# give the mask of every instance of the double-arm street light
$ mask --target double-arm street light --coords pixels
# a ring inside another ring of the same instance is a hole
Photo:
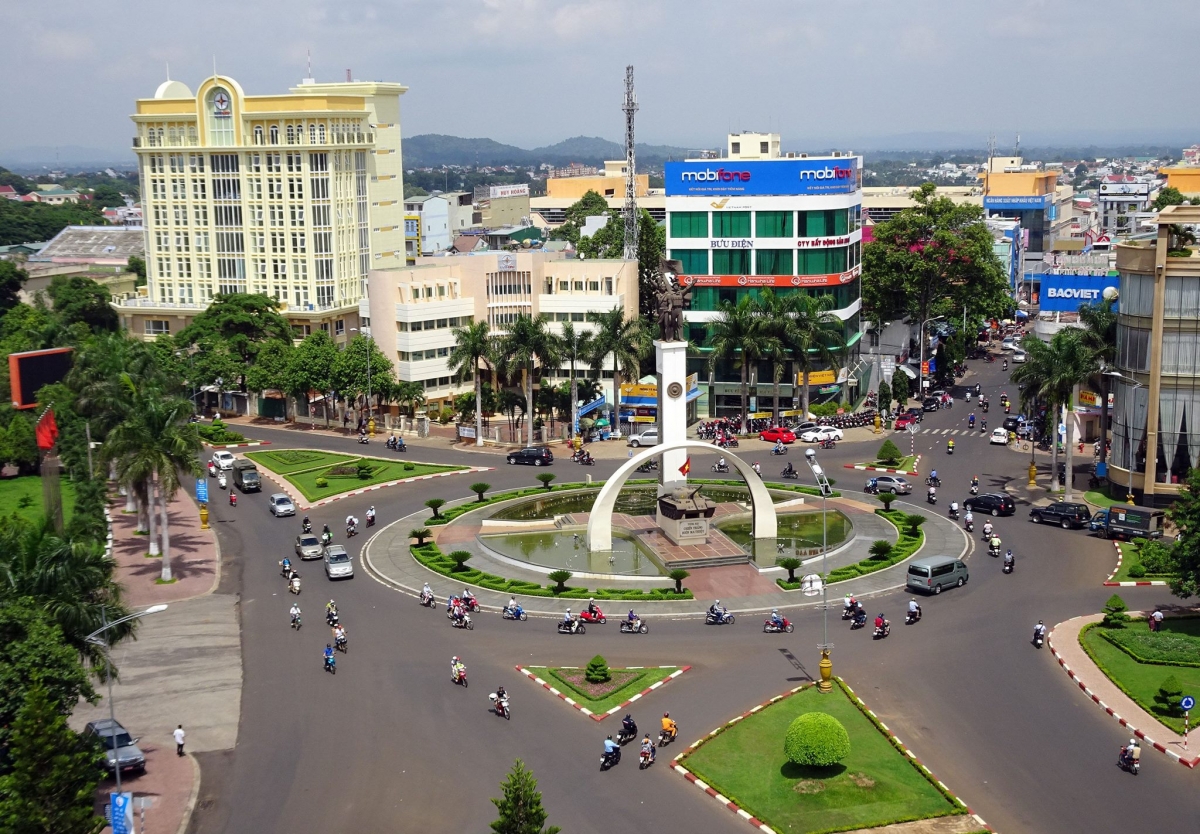
[[[817,689],[824,694],[832,691],[832,664],[830,653],[833,646],[828,642],[828,612],[827,525],[826,500],[831,491],[830,484],[823,469],[816,459],[816,451],[810,448],[805,451],[805,459],[821,492],[822,502],[822,595],[824,616],[823,631],[823,641],[819,648],[821,652],[820,668],[820,678]]]
[[[115,710],[113,702],[112,682],[113,670],[110,653],[111,648],[107,636],[108,630],[118,625],[152,614],[166,610],[168,606],[164,603],[130,614],[110,623],[107,621],[106,608],[101,606],[102,624],[101,628],[84,638],[84,642],[103,648],[107,673],[108,699],[110,711],[111,733],[107,740],[110,747],[113,751],[117,793],[121,793],[121,768],[115,740]]]
[[[1134,504],[1134,496],[1132,490],[1132,472],[1133,468],[1132,447],[1133,392],[1140,388],[1144,388],[1144,385],[1129,378],[1117,371],[1106,371],[1103,375],[1122,380],[1131,386],[1129,394],[1130,398],[1126,405],[1125,414],[1125,429],[1127,453],[1126,461],[1128,478],[1126,504]]]

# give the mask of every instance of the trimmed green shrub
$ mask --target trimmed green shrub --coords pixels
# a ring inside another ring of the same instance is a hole
[[[434,519],[440,519],[439,509],[446,504],[446,500],[441,498],[430,498],[424,502],[424,505],[432,510]]]
[[[877,453],[877,460],[891,464],[895,464],[901,460],[903,456],[898,447],[893,443],[891,439],[886,439]]]
[[[777,560],[777,565],[787,570],[788,574],[787,583],[796,583],[794,571],[800,567],[802,563],[800,559],[793,557],[786,557]]]
[[[246,438],[241,434],[228,430],[224,422],[215,418],[210,425],[197,424],[197,433],[205,440],[213,444],[223,444],[244,442]]]
[[[802,766],[821,767],[831,767],[850,754],[850,739],[847,731],[837,719],[827,713],[811,712],[799,716],[791,722],[786,733],[784,749],[789,761]]]
[[[536,479],[544,486],[547,491],[552,490],[551,482],[556,479],[556,475],[553,473],[541,473],[536,475]]]
[[[907,528],[906,532],[911,536],[916,537],[919,533],[919,527],[926,521],[926,517],[919,514],[912,513],[904,515],[903,522]]]
[[[447,558],[453,561],[455,566],[452,570],[459,572],[465,570],[465,563],[473,556],[469,551],[461,550],[456,550],[447,554]]]
[[[477,500],[482,503],[485,499],[485,493],[491,488],[491,484],[484,482],[477,482],[470,485],[469,489],[477,495]]]
[[[1135,563],[1129,568],[1128,573],[1129,577],[1135,579],[1139,579],[1147,575],[1147,570],[1142,563]]]
[[[1102,623],[1106,628],[1117,629],[1124,628],[1125,624],[1129,622],[1130,618],[1126,612],[1127,606],[1119,595],[1113,594],[1106,603],[1104,607],[1105,612]]]
[[[415,528],[410,530],[409,537],[417,539],[417,545],[418,547],[424,544],[426,539],[428,539],[431,535],[431,531],[427,528]]]
[[[1163,681],[1154,697],[1156,703],[1162,711],[1171,716],[1179,716],[1182,712],[1179,705],[1183,692],[1182,686],[1173,673]]]
[[[892,392],[891,387],[886,381],[881,379],[877,392],[878,409],[883,410],[890,410],[892,398]]]
[[[683,593],[682,584],[683,580],[689,577],[690,573],[686,570],[682,569],[674,569],[669,572],[668,577],[675,582],[675,593]]]
[[[1135,541],[1133,545],[1138,560],[1146,573],[1157,575],[1171,575],[1179,572],[1179,560],[1174,548],[1163,544],[1160,540],[1143,539]],[[1132,576],[1133,567],[1131,565],[1130,572]]]
[[[405,463],[403,467],[404,471],[415,471],[415,465],[411,463]]]
[[[373,467],[368,461],[360,460],[356,466],[356,474],[359,479],[364,480],[368,480],[372,477],[373,471]]]
[[[317,477],[314,482],[316,487],[320,488],[324,488],[328,486],[328,480],[323,477]]]
[[[564,570],[557,570],[549,573],[548,578],[555,583],[554,593],[562,594],[566,589],[565,584],[573,575],[570,571]]]
[[[873,560],[887,560],[889,557],[894,547],[891,543],[885,540],[875,540],[867,550]]]
[[[605,683],[612,679],[606,660],[600,655],[596,655],[587,665],[585,672],[585,679],[591,683]]]
[[[887,492],[881,492],[875,495],[875,498],[879,501],[884,504],[885,511],[890,511],[891,505],[897,498],[896,494],[889,491]]]

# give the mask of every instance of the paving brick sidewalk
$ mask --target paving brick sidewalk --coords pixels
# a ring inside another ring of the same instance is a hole
[[[1102,613],[1070,619],[1057,625],[1050,632],[1048,644],[1059,663],[1084,693],[1122,725],[1130,729],[1133,734],[1147,742],[1155,749],[1190,767],[1200,765],[1200,756],[1195,743],[1188,749],[1184,749],[1184,739],[1161,724],[1115,685],[1096,665],[1080,645],[1079,635],[1083,628],[1102,619]]]
[[[109,504],[113,536],[113,557],[117,563],[116,579],[123,587],[124,600],[129,607],[136,609],[159,603],[171,603],[209,593],[215,589],[219,576],[212,531],[201,531],[198,508],[182,489],[168,505],[170,524],[171,571],[175,581],[170,584],[157,584],[161,571],[161,558],[148,556],[149,536],[134,534],[137,518],[136,513],[124,513],[125,499],[113,495]]]

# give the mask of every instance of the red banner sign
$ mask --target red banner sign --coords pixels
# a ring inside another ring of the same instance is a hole
[[[849,283],[859,277],[860,269],[856,268],[845,273],[821,275],[781,276],[771,275],[684,275],[679,277],[684,283],[697,287],[772,287],[776,288],[797,287],[837,286]]]

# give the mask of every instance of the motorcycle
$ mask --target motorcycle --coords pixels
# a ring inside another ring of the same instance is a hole
[[[348,653],[348,639],[344,636],[335,637],[334,648],[344,653]]]
[[[1032,641],[1037,649],[1041,649],[1044,643],[1045,637],[1045,631],[1041,629],[1036,630]]]
[[[794,631],[794,625],[784,617],[780,626],[770,619],[767,619],[764,623],[764,633],[782,633],[780,632],[791,633]]]
[[[376,517],[373,515],[368,515],[366,518],[366,526],[369,528],[375,526],[376,521]]]
[[[502,618],[506,619],[510,619],[523,621],[527,620],[527,615],[523,608],[519,605],[514,608],[510,608],[506,605],[502,610]]]
[[[617,747],[610,752],[605,752],[602,756],[601,767],[601,771],[604,771],[620,762],[621,754],[621,749]]]
[[[358,437],[358,443],[365,445],[369,443],[369,437],[365,434],[360,434]]]
[[[733,624],[735,620],[734,615],[729,614],[727,610],[723,609],[720,613],[714,613],[710,611],[706,613],[706,624]]]
[[[994,558],[1000,556],[1000,548],[996,546],[989,546],[988,552],[989,556]]]
[[[339,616],[336,610],[330,610],[326,612],[327,625],[332,628],[336,627],[339,623]]]
[[[1002,568],[1002,572],[1006,574],[1012,573],[1015,567],[1015,563],[1006,562]]]
[[[229,500],[230,506],[235,507],[237,506],[237,494],[232,490],[230,491]]]
[[[217,475],[218,484],[220,489],[226,489],[227,485],[227,479],[223,471]]]
[[[469,614],[464,613],[464,614],[461,620],[456,619],[452,619],[452,625],[457,628],[464,628],[468,630],[473,630],[473,622],[472,622]]]
[[[207,466],[208,473],[210,477],[216,477],[217,473],[217,469],[215,465],[210,461]]]
[[[641,473],[647,473],[657,471],[658,467],[657,461],[651,460],[637,467],[636,472]]]
[[[949,518],[956,521],[959,517],[959,512],[957,508],[951,507],[949,511]]]
[[[825,450],[834,449],[837,443],[832,439],[827,439],[819,442],[818,445],[819,448]]]
[[[509,706],[509,700],[507,696],[502,698],[497,698],[496,693],[489,693],[489,699],[492,703],[493,710],[497,716],[503,717],[507,720],[511,720],[511,714]]]
[[[586,633],[586,627],[575,618],[569,623],[562,621],[558,622],[557,630],[559,634],[582,634]]]
[[[623,745],[635,739],[638,734],[638,729],[635,721],[633,727],[627,730],[623,724],[618,734],[617,741],[618,745]]]
[[[633,633],[648,634],[648,625],[639,618],[633,621],[623,620],[620,624],[619,629],[620,633]]]
[[[964,527],[967,532],[973,532],[974,522],[973,524],[973,520],[964,520]]]
[[[461,685],[466,689],[468,686],[467,674],[465,666],[460,666],[457,671],[457,674],[452,674],[452,682],[456,685]]]
[[[867,622],[867,617],[864,611],[860,610],[854,614],[851,623],[851,630],[853,630],[864,627]]]
[[[352,524],[346,527],[346,535],[348,539],[358,534],[357,526]]]
[[[948,455],[952,455],[954,452],[954,446],[950,444],[948,444],[946,448],[946,451]]]
[[[969,491],[971,495],[978,495],[979,491],[979,486],[976,484],[971,484]]]
[[[676,726],[676,733],[674,734],[665,729],[660,730],[657,746],[661,748],[674,741],[678,733],[678,729]]]
[[[935,493],[927,493],[927,503],[932,505],[936,505],[937,501],[937,497]]]
[[[780,472],[780,477],[784,479],[798,479],[799,472],[793,468],[792,470],[785,469]]]
[[[298,630],[302,627],[302,619],[301,615],[294,615],[291,619],[291,627]]]
[[[771,454],[774,455],[787,455],[787,447],[785,446],[778,449],[772,447]]]
[[[329,532],[323,532],[321,538],[321,542],[323,546],[328,545],[332,543],[332,534]]]
[[[419,603],[423,606],[433,608],[436,604],[435,596],[430,592],[422,591],[419,598]]]
[[[910,625],[920,620],[922,615],[919,605],[915,612],[911,611],[907,611],[905,621],[906,625]]]
[[[1134,758],[1126,753],[1126,749],[1123,745],[1119,752],[1117,764],[1119,768],[1136,776],[1139,772],[1140,768],[1140,758]]]
[[[324,670],[336,675],[336,659],[332,656],[324,656]]]
[[[942,484],[940,477],[928,476],[925,481],[925,485],[940,488]]]
[[[722,466],[719,464],[713,464],[711,467],[711,471],[715,473],[727,474],[730,470],[729,465]]]
[[[581,621],[585,623],[593,623],[604,624],[608,621],[601,610],[597,607],[594,614],[585,608],[579,615]]]
[[[876,626],[873,633],[873,639],[885,639],[890,633],[890,622],[885,619],[881,626]]]
[[[302,533],[309,534],[312,532],[312,526],[310,521],[306,520],[302,522]]]
[[[481,609],[477,599],[473,595],[462,598],[461,603],[466,612],[477,613]]]
[[[288,562],[284,561],[280,562],[281,568],[280,575],[284,578],[290,580],[294,570],[293,566]]]
[[[646,769],[653,761],[649,750],[641,750],[639,754],[639,770]]]
[[[988,413],[990,404],[988,401],[984,400],[981,404],[983,413]]]
[[[586,466],[591,466],[595,465],[595,460],[589,455],[581,458],[576,461],[578,464]]]
[[[298,574],[294,574],[289,582],[288,589],[291,593],[298,595],[300,594],[300,578]]]

